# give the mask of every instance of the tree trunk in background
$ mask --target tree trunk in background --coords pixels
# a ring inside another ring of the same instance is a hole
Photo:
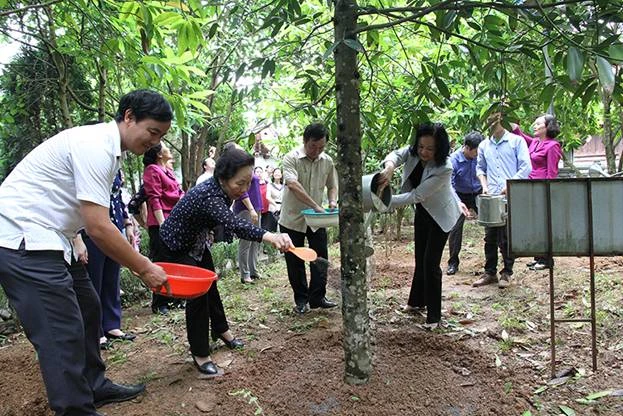
[[[106,98],[107,76],[107,72],[106,68],[100,66],[99,60],[95,60],[95,64],[98,71],[98,81],[99,79],[98,88],[98,121],[103,122],[106,116]]]
[[[351,384],[362,384],[368,381],[371,371],[371,360],[369,348],[369,321],[367,304],[366,259],[364,254],[365,238],[361,186],[362,168],[359,85],[360,76],[357,64],[357,52],[345,43],[344,39],[357,39],[351,33],[356,27],[356,16],[357,4],[355,0],[337,0],[335,8],[335,40],[340,43],[334,52],[336,73],[337,137],[338,156],[336,165],[339,177],[341,264],[342,294],[342,308],[344,335],[343,346],[345,354],[345,382]]]
[[[42,29],[41,34],[43,39],[47,39],[46,46],[50,55],[50,57],[58,74],[59,97],[59,105],[63,119],[63,127],[67,129],[73,127],[73,121],[71,117],[71,113],[69,108],[68,91],[68,69],[64,58],[58,50],[52,11],[50,7],[45,8],[47,15],[47,35]]]
[[[612,132],[612,121],[611,114],[612,96],[606,91],[602,90],[601,96],[603,107],[603,135],[602,141],[604,145],[608,173],[613,174],[616,170],[616,156],[614,150],[614,146],[613,142],[614,138]]]

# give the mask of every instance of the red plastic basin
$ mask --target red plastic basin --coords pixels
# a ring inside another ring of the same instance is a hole
[[[216,273],[210,270],[194,266],[172,263],[160,262],[156,262],[156,264],[163,268],[166,273],[173,297],[177,298],[190,299],[203,295],[209,290],[213,282],[218,280]],[[163,295],[167,295],[166,288],[161,286],[160,290],[152,289],[155,292]]]

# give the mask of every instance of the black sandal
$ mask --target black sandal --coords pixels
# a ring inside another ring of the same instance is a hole
[[[193,355],[192,358],[195,366],[201,373],[209,375],[217,375],[218,373],[218,367],[211,361],[209,361],[201,365],[200,366]]]

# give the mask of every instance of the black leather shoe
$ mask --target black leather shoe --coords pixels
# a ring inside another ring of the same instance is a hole
[[[105,336],[107,339],[112,340],[132,341],[136,338],[136,335],[129,333],[125,333],[122,335],[114,335],[106,332]]]
[[[321,308],[325,309],[332,308],[337,306],[337,303],[330,301],[325,297],[317,304],[311,304],[310,302],[310,308],[312,309]]]
[[[453,275],[458,271],[458,267],[454,265],[448,265],[446,273],[448,275]]]
[[[300,315],[302,315],[308,312],[309,312],[309,308],[307,304],[306,303],[304,304],[296,304],[293,310],[294,310],[294,312]]]
[[[201,365],[198,364],[194,356],[192,356],[193,361],[195,366],[201,373],[209,375],[217,375],[218,373],[218,367],[211,361],[209,361]]]
[[[106,404],[127,401],[133,399],[145,391],[145,384],[127,385],[121,385],[110,382],[101,388],[93,392],[94,402],[95,407],[100,407]]]
[[[212,332],[212,340],[215,341],[219,339],[230,349],[244,348],[245,345],[244,342],[240,339],[234,337],[231,341],[226,340],[222,334],[217,334],[214,332]]]

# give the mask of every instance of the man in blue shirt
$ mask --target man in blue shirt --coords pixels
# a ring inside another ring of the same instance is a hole
[[[452,185],[460,199],[468,208],[477,212],[476,201],[476,196],[482,192],[482,187],[476,173],[478,146],[484,138],[482,134],[473,130],[465,136],[463,146],[452,153],[450,159],[453,167],[452,180]],[[449,250],[449,257],[447,271],[447,275],[453,275],[458,271],[459,265],[459,255],[462,244],[462,236],[465,216],[461,215],[453,229],[450,231],[448,240]]]
[[[482,186],[482,193],[492,195],[506,195],[506,180],[511,179],[527,179],[531,171],[531,161],[526,143],[523,138],[508,131],[501,124],[503,114],[499,111],[491,114],[487,120],[491,136],[479,144],[477,160],[477,174]],[[485,273],[476,281],[472,285],[476,287],[498,282],[499,288],[507,288],[510,284],[510,278],[513,273],[514,258],[508,253],[508,239],[506,225],[495,227],[485,227]],[[499,282],[496,276],[497,270],[497,252],[498,246],[502,255],[504,266],[500,274]]]

